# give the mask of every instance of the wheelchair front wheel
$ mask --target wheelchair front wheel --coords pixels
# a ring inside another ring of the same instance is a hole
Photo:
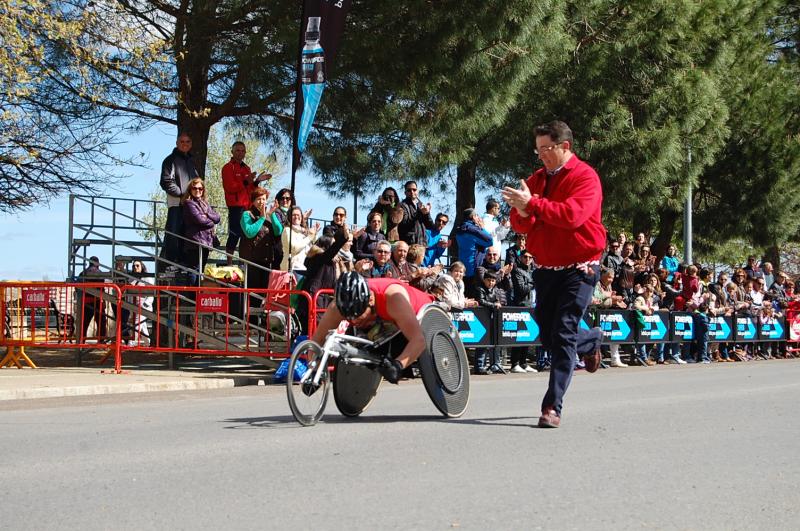
[[[307,340],[298,344],[291,356],[288,367],[287,382],[287,397],[291,411],[295,419],[303,426],[312,426],[317,423],[324,413],[330,389],[330,375],[326,361],[323,366],[323,350],[315,341]],[[299,379],[295,378],[295,371],[303,373]],[[302,370],[303,366],[307,367]]]

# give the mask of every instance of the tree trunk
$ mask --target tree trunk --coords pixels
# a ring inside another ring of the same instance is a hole
[[[477,164],[474,160],[468,160],[457,167],[456,200],[456,210],[453,228],[453,233],[463,220],[463,214],[464,210],[475,207],[476,168]],[[457,242],[451,237],[451,244],[449,251],[451,262],[457,260],[458,254]]]
[[[657,264],[660,264],[661,260],[665,255],[667,249],[671,243],[674,235],[677,222],[680,216],[679,212],[672,210],[662,210],[659,215],[658,233],[651,245],[651,254],[655,256]]]
[[[185,113],[180,113],[178,117],[178,132],[188,134],[192,140],[192,148],[191,152],[194,157],[195,165],[199,175],[204,179],[209,178],[205,173],[211,124],[208,120],[202,120],[189,116]]]
[[[769,262],[773,265],[774,271],[780,271],[780,248],[774,244],[767,247],[764,252],[763,261]]]

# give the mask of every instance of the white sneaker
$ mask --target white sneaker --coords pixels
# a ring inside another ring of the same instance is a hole
[[[526,373],[526,370],[519,365],[518,363],[511,368],[511,372],[514,373]]]
[[[528,365],[524,368],[525,372],[532,373],[538,373],[538,370],[530,365]]]
[[[625,363],[620,360],[612,360],[610,365],[612,366],[610,367],[620,367],[620,368],[624,367],[628,367],[629,365]]]
[[[679,364],[687,364],[687,362],[680,358],[673,358],[673,360],[677,362]]]

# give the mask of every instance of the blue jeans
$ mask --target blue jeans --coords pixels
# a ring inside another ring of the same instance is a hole
[[[490,361],[489,366],[494,365],[500,366],[501,362],[501,351],[500,347],[482,347],[476,349],[475,360],[475,368],[478,369],[483,368],[486,364],[486,358],[489,357]]]
[[[542,409],[552,407],[560,417],[564,395],[571,381],[577,356],[587,354],[600,346],[601,334],[599,329],[584,330],[579,326],[587,307],[591,301],[594,289],[599,277],[599,266],[591,266],[589,275],[573,268],[560,270],[542,269],[535,270],[534,275],[537,288],[537,304],[535,310],[535,316],[540,328],[542,345],[550,352],[551,362],[549,385],[542,402]]]

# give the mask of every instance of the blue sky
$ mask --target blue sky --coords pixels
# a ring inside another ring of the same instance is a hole
[[[64,280],[67,274],[69,200],[64,196],[28,211],[15,214],[0,214],[0,240],[2,247],[0,254],[0,280]],[[132,199],[147,199],[151,191],[157,186],[161,161],[170,153],[175,144],[173,127],[155,127],[119,146],[118,154],[145,152],[148,168],[121,168],[119,173],[131,175],[116,184],[115,189],[106,189],[102,195]],[[296,195],[298,202],[303,209],[314,208],[314,217],[328,219],[336,204],[341,204],[351,211],[353,198],[342,200],[333,199],[317,184],[315,176],[301,170],[297,175]],[[445,211],[453,218],[454,208],[451,197],[428,197],[424,193],[420,196],[424,201],[432,203],[434,212]],[[375,201],[371,199],[359,207],[359,224],[363,225],[366,214]],[[481,211],[485,201],[484,194],[478,193],[478,206]],[[288,175],[277,176],[280,182],[288,184]],[[100,250],[96,253],[105,265],[106,259]],[[351,223],[353,215],[347,215]]]

